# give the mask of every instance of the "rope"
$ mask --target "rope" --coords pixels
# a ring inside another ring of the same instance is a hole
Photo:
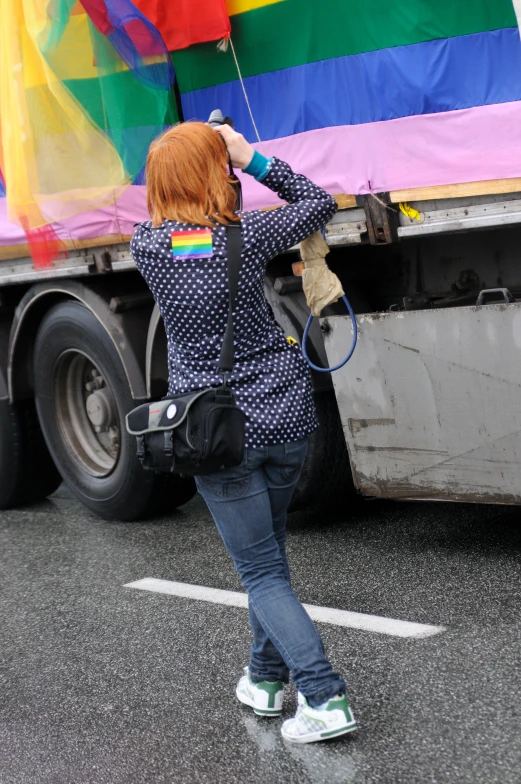
[[[383,207],[387,210],[390,211],[397,213],[399,211],[393,207],[389,204],[385,204],[376,194],[371,191],[369,194],[371,197]]]
[[[254,129],[263,154],[265,152],[261,138],[255,122],[249,99],[247,93],[242,75],[232,40],[230,36],[229,41],[234,59],[245,100],[249,113],[252,124]]]
[[[128,250],[130,253],[130,242],[126,243],[122,241],[123,236],[122,234],[120,221],[119,216],[116,193],[116,189],[112,186],[112,204],[114,208],[116,226],[118,230],[119,236],[120,241],[126,246],[128,245]],[[110,139],[108,123],[108,120],[105,103],[105,99],[102,92],[101,94],[102,104],[104,123],[104,128],[106,136]]]
[[[351,357],[356,347],[358,336],[356,317],[345,294],[342,298],[347,308],[351,318],[353,329],[353,340],[349,352],[345,358],[334,367],[327,368],[323,368],[316,365],[310,360],[307,351],[307,340],[310,328],[314,318],[310,313],[304,332],[301,346],[303,355],[311,367],[316,371],[324,373],[336,371],[345,365]],[[246,103],[249,112],[250,118],[263,154],[265,151],[254,118],[235,50],[231,36],[230,38],[220,42],[218,48],[222,51],[226,51],[229,41]],[[371,193],[372,196],[385,207],[394,211],[394,208],[384,204],[378,197]],[[323,229],[323,235],[325,238],[325,232]]]

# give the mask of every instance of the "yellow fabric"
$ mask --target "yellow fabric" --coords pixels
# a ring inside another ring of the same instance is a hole
[[[255,9],[274,4],[279,2],[283,2],[283,0],[226,0],[226,5],[229,17],[230,16],[238,14]]]
[[[98,72],[95,64],[89,30],[88,15],[84,12],[80,14],[76,14],[71,16],[64,30],[63,35],[56,50],[45,54],[50,65],[56,77],[61,80],[70,79],[92,79],[98,77]]]
[[[407,202],[399,202],[399,208],[403,214],[411,219],[421,220],[421,213],[414,208]]]
[[[316,232],[300,244],[300,252],[303,264],[302,275],[303,288],[307,303],[313,316],[319,316],[321,312],[326,306],[335,302],[345,294],[338,278],[327,266],[325,257],[329,252],[329,248],[320,232]]]
[[[93,74],[94,60],[85,14],[72,16],[72,28],[46,57],[40,48],[47,21],[46,8],[48,0],[0,0],[0,124],[3,147],[3,168],[8,194],[8,214],[10,219],[34,229],[83,211],[109,205],[129,183],[121,159],[112,143],[91,120],[62,82],[65,76]],[[69,37],[76,34],[75,45]]]

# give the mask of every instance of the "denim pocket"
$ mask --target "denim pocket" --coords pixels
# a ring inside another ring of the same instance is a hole
[[[239,498],[245,495],[250,487],[251,475],[249,475],[234,479],[226,479],[220,480],[200,475],[197,479],[199,484],[203,486],[203,496],[205,492],[217,497],[233,499]]]
[[[287,443],[284,445],[285,449],[285,454],[300,453],[304,451],[305,454],[307,451],[309,439],[306,437],[296,441]]]
[[[308,447],[308,439],[306,438],[295,442],[285,444],[285,452],[283,464],[281,466],[281,475],[285,483],[289,484],[297,481],[298,479],[304,462]]]

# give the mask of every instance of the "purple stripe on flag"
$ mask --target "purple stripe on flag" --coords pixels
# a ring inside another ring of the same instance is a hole
[[[173,256],[175,260],[190,260],[199,259],[212,258],[212,253],[201,252],[192,254],[177,254],[173,251]]]
[[[290,137],[263,142],[264,154],[269,157],[274,155],[289,163],[296,171],[304,174],[332,194],[360,194],[448,184],[521,177],[521,100],[450,112],[416,116],[363,125],[334,127],[300,133]],[[243,187],[245,210],[282,204],[276,195],[247,175],[239,174]]]

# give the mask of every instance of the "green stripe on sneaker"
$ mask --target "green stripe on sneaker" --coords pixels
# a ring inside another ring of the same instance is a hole
[[[353,731],[357,729],[357,725],[356,721],[349,725],[330,731],[320,733],[321,738],[331,737],[335,735],[345,733],[349,731]]]
[[[324,710],[328,711],[341,710],[344,714],[348,723],[353,722],[354,720],[347,698],[344,695],[341,699],[335,698],[329,700]]]
[[[261,681],[260,683],[254,684],[257,689],[264,691],[269,695],[268,702],[268,708],[275,708],[275,698],[278,693],[284,689],[282,681],[271,682],[265,681]]]

